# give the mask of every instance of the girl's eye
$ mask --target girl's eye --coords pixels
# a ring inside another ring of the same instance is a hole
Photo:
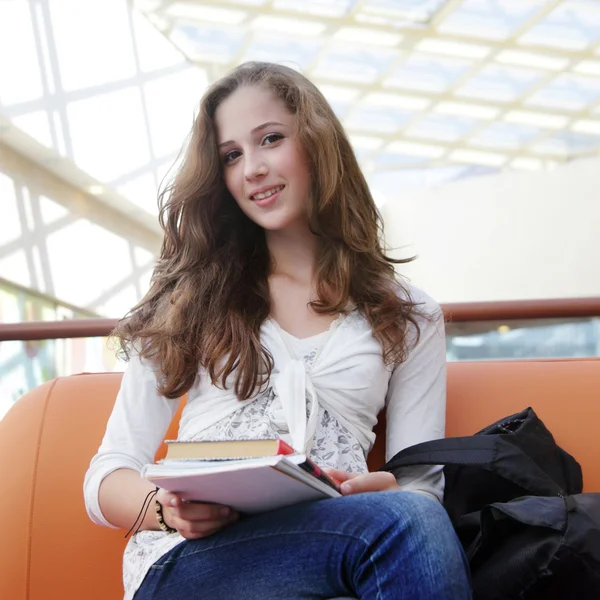
[[[241,155],[241,154],[238,150],[234,150],[225,154],[223,158],[223,163],[227,164],[231,162]]]
[[[283,139],[283,135],[276,133],[272,133],[267,135],[263,138],[263,144],[266,145],[270,145],[280,140],[281,139]]]

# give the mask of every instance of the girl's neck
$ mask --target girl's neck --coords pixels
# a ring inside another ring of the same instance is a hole
[[[318,239],[306,226],[292,230],[290,229],[283,231],[266,231],[266,241],[273,263],[272,275],[282,275],[308,283],[312,282],[316,271],[318,247]]]

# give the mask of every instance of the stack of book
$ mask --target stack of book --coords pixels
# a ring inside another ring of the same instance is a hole
[[[260,439],[254,440],[210,441],[193,442],[167,441],[168,449],[164,460],[144,466],[142,476],[162,488],[180,495],[183,500],[223,504],[231,507],[239,512],[248,514],[264,512],[301,502],[341,496],[338,484],[324,473],[306,454],[298,453],[281,439]]]

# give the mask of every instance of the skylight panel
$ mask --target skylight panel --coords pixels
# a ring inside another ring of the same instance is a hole
[[[469,138],[467,143],[470,145],[507,150],[516,150],[531,141],[542,133],[542,129],[532,126],[515,124],[503,122],[494,122],[484,130]]]
[[[271,33],[284,33],[309,36],[316,36],[320,35],[325,31],[327,24],[323,22],[303,20],[277,16],[260,15],[254,18],[251,24],[252,29],[259,29],[268,31]]]
[[[302,69],[312,62],[320,49],[325,42],[314,39],[300,38],[296,41],[288,36],[276,35],[265,37],[257,33],[253,37],[251,42],[248,46],[241,60],[243,62],[252,60],[257,61],[274,62],[286,65],[296,69]]]
[[[386,134],[398,132],[414,115],[414,113],[398,109],[389,108],[383,111],[381,108],[365,107],[359,107],[351,113],[349,117],[344,120],[345,127],[352,130],[359,131]]]
[[[559,4],[550,14],[519,38],[518,43],[523,44],[531,44],[571,50],[582,50],[600,40],[600,7],[597,3],[572,1]]]
[[[491,47],[478,44],[474,44],[462,42],[458,42],[443,40],[436,38],[427,38],[420,41],[416,46],[417,50],[425,53],[438,54],[444,56],[453,56],[461,58],[482,59],[489,55],[491,51]]]
[[[575,65],[573,68],[573,71],[585,75],[600,76],[600,61],[594,60],[583,60]]]
[[[542,9],[546,3],[546,0],[501,0],[464,0],[460,6],[441,22],[437,29],[441,32],[485,39],[498,40],[504,40],[508,38],[522,25]]]
[[[191,60],[210,61],[220,64],[225,64],[231,61],[241,46],[244,38],[243,32],[236,28],[228,28],[224,29],[217,26],[202,27],[185,23],[181,23],[174,26],[168,38],[187,55]]]
[[[318,87],[332,107],[338,118],[343,118],[354,102],[358,98],[362,92],[362,90],[353,87],[345,86],[339,86],[328,84],[319,84]]]
[[[504,167],[538,169],[576,154],[600,151],[600,0],[360,0],[171,0],[161,5],[158,0],[135,0],[136,7],[145,6],[156,27],[155,17],[164,19],[163,31],[192,59],[202,65],[213,64],[211,78],[220,76],[236,62],[258,60],[284,64],[307,74],[319,87],[346,128],[357,156],[372,169],[416,168],[452,160],[448,168],[464,170],[498,170]],[[433,29],[429,27],[433,15],[440,13]],[[540,153],[531,157],[533,145]]]
[[[341,17],[346,15],[353,4],[355,0],[274,0],[273,5],[274,9],[295,12],[302,14],[326,17]]]
[[[271,0],[220,0],[221,3],[226,2],[224,3],[229,3],[237,5],[243,5],[251,7],[256,7],[263,6]],[[163,0],[159,0],[159,4],[163,4]]]
[[[404,88],[437,93],[441,93],[453,85],[471,66],[472,62],[467,60],[451,58],[434,58],[428,55],[414,54],[388,78],[382,83],[386,87]]]
[[[507,156],[503,154],[464,149],[458,149],[451,152],[448,158],[455,162],[499,167],[505,164],[507,160]]]
[[[354,82],[363,84],[372,83],[378,79],[384,71],[388,69],[396,57],[396,53],[390,50],[376,49],[367,50],[363,49],[351,48],[336,44],[323,56],[313,74],[314,77],[327,78],[333,80]]]
[[[414,142],[402,141],[393,141],[386,148],[387,152],[398,154],[402,154],[427,158],[439,158],[445,154],[447,148],[437,145],[423,144]]]
[[[494,58],[497,63],[555,71],[560,71],[565,69],[569,65],[570,59],[567,57],[545,55],[543,54],[510,49],[506,49],[499,52]]]
[[[166,6],[165,13],[170,16],[176,18],[196,20],[202,23],[208,22],[233,25],[241,24],[249,15],[246,11],[220,7],[203,4],[196,4],[188,2],[175,2]]]
[[[519,170],[535,171],[540,170],[544,168],[544,162],[541,158],[527,157],[517,157],[510,162],[510,167]]]
[[[371,92],[364,97],[363,102],[364,105],[381,107],[391,107],[409,110],[410,111],[419,111],[424,110],[430,106],[433,101],[429,98],[418,96],[409,96],[395,93],[377,92]]]
[[[540,81],[543,76],[541,72],[528,69],[489,64],[469,79],[458,89],[455,95],[479,99],[484,99],[496,102],[511,102],[516,100],[523,94]]]
[[[500,112],[500,109],[496,107],[487,105],[450,101],[442,101],[434,107],[435,112],[442,114],[469,117],[475,119],[488,120],[495,119]]]
[[[372,151],[377,150],[383,146],[384,140],[380,137],[353,134],[349,136],[351,144],[356,149]]]
[[[362,7],[362,14],[376,16],[382,18],[390,18],[398,20],[404,20],[415,23],[425,23],[445,4],[447,0],[366,0]]]
[[[590,119],[582,119],[574,122],[571,127],[571,130],[579,133],[583,133],[596,135],[600,135],[600,120]]]
[[[135,7],[138,11],[143,12],[152,12],[158,10],[162,4],[161,0],[135,0]]]
[[[509,123],[517,123],[534,126],[546,129],[563,129],[567,124],[569,119],[565,116],[561,115],[543,113],[530,111],[518,110],[512,110],[505,115],[504,120]]]
[[[575,111],[581,110],[600,99],[600,79],[585,77],[566,73],[559,76],[552,82],[542,89],[537,91],[532,97],[527,100],[526,105],[540,106],[546,108],[551,108]]]
[[[441,115],[428,115],[413,124],[405,131],[405,135],[412,137],[450,142],[457,142],[477,126],[479,122],[473,119],[462,117],[452,117]]]
[[[347,86],[338,86],[324,83],[317,85],[319,89],[328,100],[333,101],[339,101],[350,102],[355,100],[362,92],[360,89]]]
[[[391,47],[397,46],[402,41],[403,36],[399,34],[382,31],[365,27],[342,27],[335,32],[333,38],[338,41],[367,45],[371,45]]]
[[[398,152],[390,152],[384,151],[379,153],[378,153],[374,160],[368,164],[369,170],[390,171],[396,171],[403,168],[415,168],[427,165],[431,161],[431,157],[427,157],[411,154],[406,154]]]
[[[556,133],[553,137],[535,144],[531,149],[538,154],[550,154],[568,156],[596,151],[600,149],[600,136],[595,136],[577,133],[569,131],[562,131]]]

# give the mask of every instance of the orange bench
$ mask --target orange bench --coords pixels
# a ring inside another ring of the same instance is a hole
[[[0,598],[8,600],[115,600],[122,598],[121,565],[124,532],[96,526],[89,521],[83,505],[82,484],[85,471],[101,440],[121,378],[121,374],[90,374],[60,378],[43,385],[24,396],[0,422],[0,471],[4,485],[0,497],[0,517],[2,521],[2,543],[0,547]],[[587,360],[450,363],[448,374],[447,432],[449,436],[469,434],[504,416],[532,406],[555,435],[559,443],[579,460],[583,467],[585,490],[600,492],[600,465],[597,458],[600,453],[600,359]],[[372,469],[382,464],[384,436],[380,436],[369,458]]]

